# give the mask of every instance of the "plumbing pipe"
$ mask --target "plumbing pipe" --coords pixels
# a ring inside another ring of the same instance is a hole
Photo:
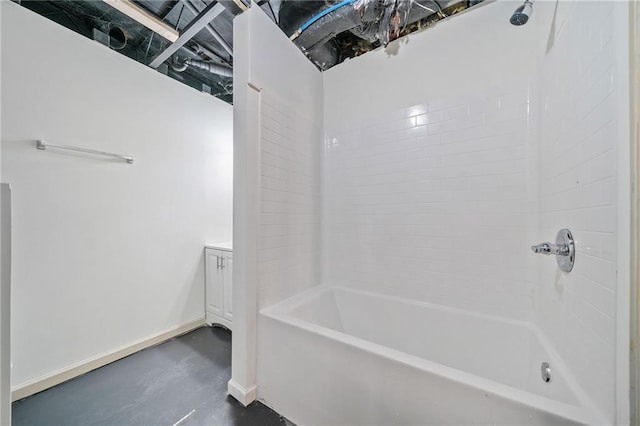
[[[330,13],[340,8],[353,3],[357,0],[343,0],[343,1],[323,10],[319,13],[315,15],[305,22],[299,29],[294,32],[290,38],[293,42],[300,34],[315,22]]]
[[[221,65],[199,60],[187,59],[186,64],[189,66],[201,69],[209,72],[215,74],[225,77],[233,77],[233,69]]]
[[[222,37],[215,29],[210,23],[205,28],[226,52],[233,58],[233,52],[232,48]],[[190,12],[196,16],[200,13],[198,9],[188,0],[184,0],[183,3]]]
[[[192,59],[187,59],[181,63],[171,63],[171,67],[177,72],[181,72],[185,71],[188,67],[192,67],[200,69],[220,76],[227,77],[233,77],[233,70],[229,67],[200,60]]]

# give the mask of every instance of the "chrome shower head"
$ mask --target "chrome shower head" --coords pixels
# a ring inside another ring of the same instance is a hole
[[[518,26],[525,25],[532,14],[533,10],[532,8],[533,4],[533,0],[525,0],[524,4],[516,9],[510,19],[510,23],[513,25]]]

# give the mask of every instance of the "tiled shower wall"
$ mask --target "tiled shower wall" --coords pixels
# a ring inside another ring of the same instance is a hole
[[[528,78],[523,74],[482,91],[435,99],[425,96],[426,103],[399,109],[385,108],[384,98],[377,105],[380,113],[367,119],[330,120],[326,127],[324,192],[325,282],[534,322],[539,327],[565,362],[563,366],[581,387],[608,424],[614,422],[616,410],[616,342],[617,148],[626,142],[619,135],[626,111],[616,101],[617,92],[627,90],[628,83],[618,78],[620,68],[627,66],[624,53],[617,52],[613,40],[617,26],[625,25],[614,12],[625,2],[536,2],[536,15],[527,26],[537,44],[521,54],[537,58]],[[532,254],[529,245],[554,239],[559,228],[572,229],[579,253],[572,273],[559,273],[554,258]],[[508,37],[514,30],[500,27],[506,13],[486,14],[487,24]],[[349,73],[365,77],[365,69],[350,64]],[[425,76],[425,81],[415,82],[416,91],[435,83]],[[430,71],[417,56],[414,63],[428,75]],[[501,9],[501,1],[486,7],[487,12]],[[452,90],[458,89],[457,82],[449,82]],[[470,57],[470,50],[456,52]],[[402,72],[389,68],[386,73]],[[443,55],[440,64],[449,62]]]
[[[350,123],[346,128],[326,128],[325,183],[325,207],[326,281],[402,297],[527,320],[532,302],[529,247],[531,216],[529,208],[531,175],[534,171],[528,130],[532,113],[528,87],[519,89],[491,88],[481,92],[437,100]]]
[[[322,153],[322,130],[319,118],[305,113],[306,109],[296,108],[289,102],[264,89],[261,93],[260,119],[261,123],[260,141],[261,149],[260,262],[259,304],[262,308],[318,284],[320,280],[320,169]]]
[[[539,183],[539,239],[554,239],[557,230],[567,227],[571,229],[577,242],[577,256],[574,270],[568,275],[558,273],[554,263],[542,258],[536,259],[535,267],[539,274],[535,308],[536,322],[560,353],[579,382],[600,410],[607,414],[607,422],[613,422],[615,410],[615,374],[616,334],[616,304],[617,148],[626,142],[617,134],[625,113],[616,106],[616,91],[625,90],[625,82],[616,80],[616,68],[625,66],[612,43],[615,25],[614,8],[627,5],[613,2],[575,2],[565,2],[556,15],[554,37],[544,40],[546,54],[541,62],[538,109],[539,113],[538,137],[540,174]]]

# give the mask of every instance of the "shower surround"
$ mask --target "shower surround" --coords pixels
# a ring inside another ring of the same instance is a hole
[[[527,26],[515,27],[508,23],[517,2],[499,1],[485,5],[390,47],[346,62],[321,74],[303,67],[304,56],[288,50],[278,65],[293,72],[280,74],[261,71],[267,49],[286,48],[288,42],[258,9],[238,18],[235,29],[245,34],[235,49],[251,59],[250,74],[239,76],[250,96],[235,102],[235,114],[255,119],[256,134],[236,138],[236,149],[253,146],[261,156],[235,167],[242,177],[252,164],[261,173],[253,188],[236,189],[237,196],[253,198],[257,207],[247,213],[255,221],[256,234],[245,233],[246,244],[260,249],[243,268],[254,276],[239,283],[258,300],[253,308],[244,297],[234,301],[234,311],[244,310],[251,335],[236,346],[251,349],[238,356],[248,371],[255,374],[240,387],[257,397],[299,424],[431,424],[480,422],[502,424],[628,424],[628,367],[629,212],[628,19],[627,4],[614,2],[538,2]],[[578,258],[571,274],[560,273],[553,258],[531,253],[530,245],[554,240],[557,231],[569,227],[576,240]],[[551,365],[551,382],[542,381],[541,364]]]

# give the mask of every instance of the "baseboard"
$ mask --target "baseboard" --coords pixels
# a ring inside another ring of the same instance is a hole
[[[228,393],[245,407],[249,405],[252,402],[256,400],[257,396],[257,389],[255,385],[250,387],[249,389],[246,389],[240,385],[232,379],[228,383]]]
[[[53,372],[12,388],[11,396],[12,402],[29,396],[47,389],[128,356],[146,348],[156,345],[172,338],[191,331],[204,325],[206,320],[202,317],[174,327],[164,332],[141,340],[131,345],[126,346],[105,354],[100,355]]]
[[[224,318],[214,314],[207,312],[206,315],[206,323],[212,325],[212,326],[217,324],[221,325],[230,330],[232,330],[232,322]]]

